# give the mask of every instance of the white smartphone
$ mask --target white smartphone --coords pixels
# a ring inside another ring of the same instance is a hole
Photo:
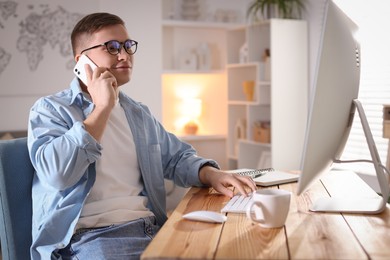
[[[91,66],[92,70],[93,71],[97,66],[89,57],[84,54],[82,54],[79,59],[73,70],[74,74],[86,85],[87,85],[87,76],[86,74],[84,65],[87,64],[88,64]]]

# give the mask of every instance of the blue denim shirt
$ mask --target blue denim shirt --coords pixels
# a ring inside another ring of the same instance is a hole
[[[41,98],[33,106],[30,112],[28,134],[28,146],[32,163],[36,171],[32,187],[33,209],[31,259],[50,259],[52,251],[65,247],[70,241],[84,203],[94,183],[96,174],[95,163],[101,155],[102,146],[84,129],[83,121],[94,110],[94,105],[83,95],[77,77],[71,83],[70,88],[54,95]],[[204,159],[196,155],[196,151],[192,147],[165,130],[161,124],[153,117],[146,106],[136,102],[120,91],[119,101],[124,110],[134,138],[137,156],[145,190],[140,194],[148,197],[148,206],[156,216],[158,222],[161,226],[166,220],[166,208],[164,178],[172,180],[178,185],[185,187],[194,186],[202,186],[198,176],[198,172],[201,166],[208,162],[217,167],[216,162]]]

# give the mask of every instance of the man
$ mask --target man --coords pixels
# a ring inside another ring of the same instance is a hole
[[[35,103],[30,112],[28,138],[28,144],[31,160],[36,170],[32,187],[33,205],[33,242],[31,248],[32,259],[125,259],[138,258],[159,228],[166,221],[164,179],[169,179],[182,186],[211,186],[216,190],[230,197],[234,194],[227,186],[234,186],[242,193],[246,193],[245,188],[256,190],[254,182],[249,178],[231,174],[220,171],[216,162],[199,157],[191,146],[182,142],[172,134],[165,131],[161,124],[153,117],[147,107],[134,101],[119,90],[120,86],[130,81],[134,62],[134,56],[138,43],[129,37],[123,21],[117,16],[106,13],[95,13],[85,17],[77,23],[72,33],[71,38],[75,61],[84,53],[98,66],[93,71],[89,65],[85,66],[87,77],[87,86],[76,78],[70,83],[70,88],[54,95],[42,98]]]

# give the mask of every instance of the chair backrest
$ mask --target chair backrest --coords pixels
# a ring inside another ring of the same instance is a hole
[[[0,232],[1,242],[2,260],[9,260],[30,259],[30,250],[32,235],[32,203],[31,192],[34,169],[29,158],[27,146],[27,138],[19,138],[17,139],[0,141]]]

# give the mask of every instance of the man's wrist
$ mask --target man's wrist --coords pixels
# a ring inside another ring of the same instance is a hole
[[[220,169],[218,167],[218,166],[210,162],[206,162],[206,163],[202,165],[199,169],[199,174],[198,172],[199,178],[199,180],[205,185],[211,185],[211,184],[208,177],[207,179],[207,175],[213,171]]]
[[[204,164],[200,166],[199,171],[200,172],[203,167],[210,166],[214,168],[219,169],[216,165],[210,162],[208,162],[204,163]]]

